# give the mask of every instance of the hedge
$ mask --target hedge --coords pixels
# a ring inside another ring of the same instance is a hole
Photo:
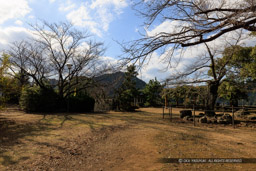
[[[72,112],[92,112],[94,109],[95,100],[84,93],[81,93],[76,96],[72,96],[67,99],[60,99],[57,93],[51,88],[49,88],[43,89],[37,86],[33,86],[35,87],[26,87],[22,89],[20,100],[19,102],[21,109],[27,112],[66,112],[67,110],[67,104],[69,101],[69,111]]]

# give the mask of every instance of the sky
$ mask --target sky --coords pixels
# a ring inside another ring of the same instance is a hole
[[[117,42],[126,42],[142,38],[140,33],[146,33],[143,24],[144,19],[138,16],[135,11],[131,9],[130,0],[8,0],[0,0],[0,4],[1,8],[0,13],[0,51],[6,49],[10,43],[24,39],[29,34],[27,29],[30,29],[29,24],[33,24],[40,20],[44,20],[50,23],[56,22],[67,21],[71,22],[76,27],[81,30],[86,30],[94,36],[97,41],[105,42],[106,51],[103,57],[106,60],[113,63],[118,62],[118,58],[123,54],[122,49]],[[148,61],[140,71],[138,77],[147,82],[151,79],[157,77],[158,81],[162,81],[175,71],[172,69],[165,70],[166,66],[166,62],[155,52],[154,52],[150,61]],[[176,28],[176,23],[165,21],[165,22],[154,25],[148,30],[146,30],[147,33],[152,35],[160,31],[167,31]],[[202,46],[200,45],[188,51],[184,56],[183,61],[178,64],[176,70],[182,69],[187,64],[192,61],[190,59],[197,55],[201,52]],[[222,41],[221,40],[217,40],[217,44]]]
[[[127,0],[14,0],[8,1],[4,0],[0,0],[0,4],[1,8],[0,13],[0,49],[1,51],[7,48],[10,43],[24,39],[29,34],[27,29],[32,29],[28,24],[33,24],[41,20],[44,20],[50,23],[56,22],[69,21],[76,27],[81,30],[87,30],[90,34],[94,35],[94,38],[98,41],[104,42],[106,49],[104,56],[104,58],[112,62],[118,62],[116,61],[123,53],[121,46],[116,42],[125,42],[141,38],[139,32],[143,32],[143,19],[137,16],[131,8],[130,2]],[[147,82],[150,79],[154,79],[158,75],[159,79],[164,79],[166,76],[159,77],[159,73],[154,73],[158,68],[147,67],[147,69],[140,73],[139,78],[140,78]]]

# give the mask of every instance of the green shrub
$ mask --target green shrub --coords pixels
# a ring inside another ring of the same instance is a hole
[[[36,86],[32,87],[26,87],[22,89],[20,100],[19,102],[21,109],[27,112],[52,112],[57,111],[58,107],[58,97],[56,93],[52,88],[42,89],[40,87]]]
[[[80,93],[76,96],[73,96],[69,97],[69,102],[70,112],[93,112],[94,110],[95,100],[86,94],[84,93]]]
[[[60,99],[57,93],[51,88],[49,88],[43,89],[37,86],[33,86],[35,87],[29,87],[23,88],[19,102],[21,109],[27,112],[66,112],[67,110],[67,104],[69,101],[69,111],[72,112],[92,112],[94,109],[95,100],[84,93],[80,93],[76,96],[72,96],[65,100],[66,99]]]

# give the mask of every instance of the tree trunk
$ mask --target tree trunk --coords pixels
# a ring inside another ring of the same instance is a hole
[[[176,106],[179,106],[179,100],[180,99],[176,98]]]
[[[207,105],[208,110],[214,110],[215,105],[218,95],[219,82],[217,81],[212,81],[208,83],[208,90],[209,96],[208,107]]]
[[[237,99],[234,99],[230,100],[230,106],[238,107],[238,100]]]

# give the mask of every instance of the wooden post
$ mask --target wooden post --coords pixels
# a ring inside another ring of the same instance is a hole
[[[232,122],[233,128],[235,128],[234,117],[234,106],[232,104]]]
[[[225,112],[224,108],[224,104],[222,103],[223,114],[223,116]]]
[[[163,105],[163,120],[164,118],[164,109],[165,107]]]
[[[170,106],[170,120],[172,123],[172,106]]]
[[[171,117],[170,114],[170,106],[168,107],[169,117]]]
[[[193,105],[193,117],[194,127],[195,125],[195,105]]]
[[[165,108],[167,108],[167,95],[165,95]]]

